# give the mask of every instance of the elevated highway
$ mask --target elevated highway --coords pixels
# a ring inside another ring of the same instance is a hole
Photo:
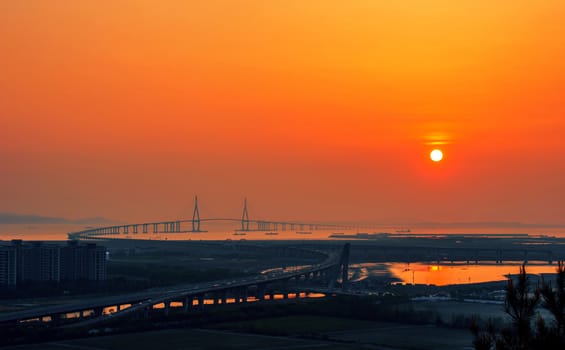
[[[205,299],[212,299],[214,304],[225,304],[228,298],[232,299],[237,303],[245,303],[251,295],[256,300],[265,300],[265,296],[275,290],[288,296],[290,283],[294,290],[298,284],[306,285],[311,281],[323,282],[328,290],[334,290],[337,280],[347,281],[347,277],[349,253],[349,244],[345,244],[340,254],[335,252],[325,253],[326,259],[320,263],[303,267],[291,268],[279,270],[262,275],[194,284],[189,284],[148,290],[140,292],[108,297],[96,298],[60,305],[51,306],[16,312],[0,314],[0,324],[9,324],[31,322],[52,322],[52,324],[68,323],[74,321],[78,324],[93,324],[105,320],[106,316],[103,312],[104,308],[115,307],[117,311],[111,315],[111,319],[144,313],[162,303],[167,313],[172,302],[180,302],[186,310],[196,306],[203,307]],[[313,254],[320,255],[321,251],[312,251]],[[73,314],[72,319],[67,316]]]

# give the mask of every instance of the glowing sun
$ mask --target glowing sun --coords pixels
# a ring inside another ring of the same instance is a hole
[[[430,152],[430,159],[435,162],[438,162],[442,160],[443,158],[443,153],[442,151],[438,149],[435,149]]]

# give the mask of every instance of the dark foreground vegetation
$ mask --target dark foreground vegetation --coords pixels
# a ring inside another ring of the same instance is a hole
[[[527,275],[525,265],[521,267],[517,283],[510,278],[506,289],[505,310],[512,320],[511,324],[503,327],[498,327],[491,322],[481,326],[478,322],[474,322],[471,329],[475,338],[474,345],[476,350],[517,350],[528,349],[561,350],[565,349],[565,267],[561,261],[558,266],[555,282],[543,281],[533,288]],[[549,319],[544,318],[538,310],[540,306],[549,315]]]

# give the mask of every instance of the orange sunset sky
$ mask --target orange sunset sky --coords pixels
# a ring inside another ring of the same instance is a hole
[[[401,1],[263,0],[150,1],[142,0],[20,1],[0,0],[0,211],[72,218],[99,216],[128,221],[191,217],[193,195],[199,194],[202,216],[240,217],[243,196],[248,196],[251,218],[406,223],[421,221],[511,221],[565,224],[565,0],[405,0]],[[437,146],[446,154],[443,162],[431,163],[428,153]]]

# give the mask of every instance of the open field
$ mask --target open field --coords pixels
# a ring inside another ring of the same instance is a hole
[[[183,350],[187,349],[196,350],[218,350],[244,349],[248,350],[291,349],[312,350],[316,349],[329,350],[349,350],[363,348],[356,344],[342,344],[325,341],[278,337],[204,330],[167,330],[159,331],[108,336],[30,345],[4,348],[8,350],[34,350],[38,349],[53,350],[121,350],[125,349],[146,350],[162,349],[173,350]]]
[[[472,345],[472,336],[470,331],[466,330],[436,327],[432,325],[411,325],[387,323],[375,323],[375,327],[368,329],[352,330],[329,333],[327,335],[329,339],[354,342],[362,344],[369,344],[400,349],[423,350],[455,350],[470,349]]]
[[[353,325],[358,325],[357,321],[351,321],[351,325],[347,325],[350,320],[343,319],[337,331],[335,326],[341,321],[333,320],[325,323],[324,327],[315,326],[309,330],[317,329],[334,330],[317,334],[310,334],[311,338],[301,338],[239,333],[227,331],[192,329],[177,329],[139,333],[134,333],[69,340],[38,344],[23,345],[14,347],[6,347],[7,350],[33,350],[37,349],[54,350],[64,349],[89,350],[120,350],[125,349],[152,350],[157,348],[171,350],[245,349],[249,350],[260,349],[264,350],[299,349],[305,350],[314,349],[341,350],[359,349],[396,350],[462,350],[471,348],[472,337],[469,331],[428,326],[419,326],[388,323],[366,322],[361,329],[351,329]],[[290,321],[289,319],[281,320],[265,320],[272,326]],[[302,320],[293,319],[301,325],[312,320],[308,317]]]
[[[267,334],[287,335],[303,335],[320,334],[328,332],[356,329],[361,329],[374,327],[374,322],[334,317],[327,317],[306,315],[304,316],[289,316],[268,318],[239,322],[231,322],[214,325],[210,328]]]
[[[433,311],[438,313],[444,321],[449,321],[456,317],[463,316],[469,318],[473,316],[479,316],[484,319],[490,318],[494,319],[498,318],[507,320],[507,316],[503,309],[503,305],[497,304],[492,304],[469,302],[465,302],[453,300],[447,301],[427,301],[413,302],[413,309],[416,311]]]
[[[472,342],[472,337],[470,331],[463,329],[444,328],[433,325],[412,325],[388,322],[377,322],[357,320],[346,318],[312,316],[307,315],[303,316],[292,316],[265,318],[257,320],[216,324],[212,328],[262,334],[311,337],[335,341],[402,349],[434,350],[438,349],[453,350],[469,348]]]

